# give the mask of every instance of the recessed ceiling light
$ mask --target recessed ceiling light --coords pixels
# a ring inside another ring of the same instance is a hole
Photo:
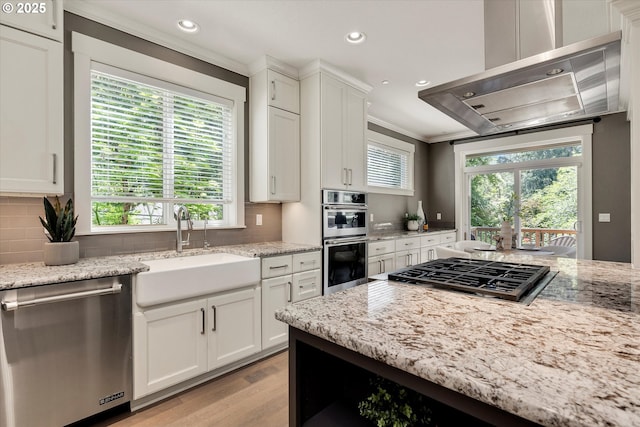
[[[387,85],[391,82],[388,80],[384,80],[380,83],[383,85]]]
[[[346,41],[353,44],[358,44],[364,42],[366,38],[366,34],[362,32],[356,31],[355,31],[348,33],[345,37]]]
[[[546,74],[549,76],[551,76],[559,74],[563,72],[564,70],[560,68],[556,68],[549,70]]]
[[[198,32],[199,28],[198,24],[193,21],[186,19],[182,19],[178,21],[178,28],[182,30],[183,31],[191,33]]]
[[[423,87],[427,86],[432,82],[425,80],[420,80],[414,84],[418,87]]]

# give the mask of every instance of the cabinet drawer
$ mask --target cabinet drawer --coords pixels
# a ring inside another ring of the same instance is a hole
[[[299,82],[296,80],[272,70],[267,70],[268,86],[268,99],[269,105],[275,107],[297,114],[300,112],[299,99]]]
[[[321,264],[322,260],[320,251],[315,252],[309,252],[303,253],[293,254],[293,271],[294,273],[316,269],[321,268]]]
[[[429,246],[436,245],[440,244],[441,240],[441,235],[424,235],[426,236],[421,236],[421,246]]]
[[[290,274],[293,272],[293,264],[291,255],[284,255],[286,256],[281,256],[265,258],[262,259],[262,278],[267,278]]]
[[[368,243],[368,255],[371,256],[381,255],[383,254],[395,252],[395,240],[383,240],[381,241],[372,242]]]
[[[410,238],[405,238],[399,239],[395,241],[395,251],[402,251],[415,249],[421,246],[421,237],[412,237]]]
[[[454,232],[450,233],[446,233],[441,235],[441,243],[446,244],[454,243],[456,240],[456,233]]]
[[[315,270],[302,272],[293,274],[292,289],[292,302],[298,302],[313,297],[321,295],[322,291],[321,274],[320,268]]]

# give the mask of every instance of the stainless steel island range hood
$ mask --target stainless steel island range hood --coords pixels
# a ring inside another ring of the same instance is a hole
[[[418,97],[480,135],[485,135],[591,117],[618,111],[620,68],[620,48],[621,32],[613,33],[568,45],[487,70],[481,73],[420,91]]]

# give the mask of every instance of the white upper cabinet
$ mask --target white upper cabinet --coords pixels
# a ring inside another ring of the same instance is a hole
[[[268,88],[268,101],[269,105],[277,108],[291,112],[296,114],[300,114],[299,93],[299,81],[272,70],[270,69],[266,69]]]
[[[339,189],[366,190],[366,171],[365,140],[366,118],[366,94],[335,78],[323,73],[321,77],[321,131],[322,188]]]
[[[250,133],[250,201],[255,202],[283,202],[298,201],[300,197],[300,146],[299,81],[269,69],[265,69],[250,77],[250,100],[251,104]]]
[[[22,2],[12,1],[3,2],[3,9],[0,15],[0,23],[12,27],[41,36],[61,42],[63,41],[63,4],[62,0],[40,0],[36,1],[26,1]]]
[[[63,157],[64,153],[63,136],[63,47],[61,43],[1,25],[0,30],[0,108],[2,112],[0,119],[0,194],[62,194],[64,190],[63,180],[64,172]]]

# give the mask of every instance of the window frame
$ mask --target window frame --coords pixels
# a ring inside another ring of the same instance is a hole
[[[244,141],[246,88],[152,57],[93,38],[73,31],[72,36],[72,48],[74,59],[74,176],[75,210],[78,216],[77,235],[149,232],[175,230],[175,220],[170,216],[168,224],[135,226],[136,225],[114,226],[97,229],[93,228],[91,218],[91,75],[92,63],[98,63],[194,90],[232,101],[233,131],[233,155],[234,175],[231,192],[235,200],[225,208],[225,214],[229,215],[229,224],[209,224],[221,228],[244,228]],[[204,226],[201,221],[194,226]]]
[[[454,145],[455,172],[454,183],[455,219],[457,226],[457,240],[464,240],[466,233],[470,228],[469,208],[470,202],[468,191],[470,184],[469,178],[472,174],[490,171],[502,171],[513,170],[518,168],[555,167],[578,165],[579,193],[578,191],[579,215],[578,220],[581,224],[579,232],[583,236],[579,239],[578,250],[578,257],[584,259],[592,259],[592,140],[593,128],[592,124],[588,124],[545,131],[525,133],[519,135],[503,137]],[[571,157],[503,164],[471,167],[466,166],[466,156],[501,151],[519,151],[563,145],[568,143],[574,143],[582,145],[582,155],[578,157]]]
[[[371,130],[367,130],[366,158],[367,166],[367,186],[368,192],[373,193],[412,196],[414,195],[414,181],[415,159],[415,148],[414,144],[397,139]],[[371,145],[403,154],[407,156],[407,188],[394,188],[370,185],[368,184],[369,158],[368,153],[369,149],[369,145]]]

